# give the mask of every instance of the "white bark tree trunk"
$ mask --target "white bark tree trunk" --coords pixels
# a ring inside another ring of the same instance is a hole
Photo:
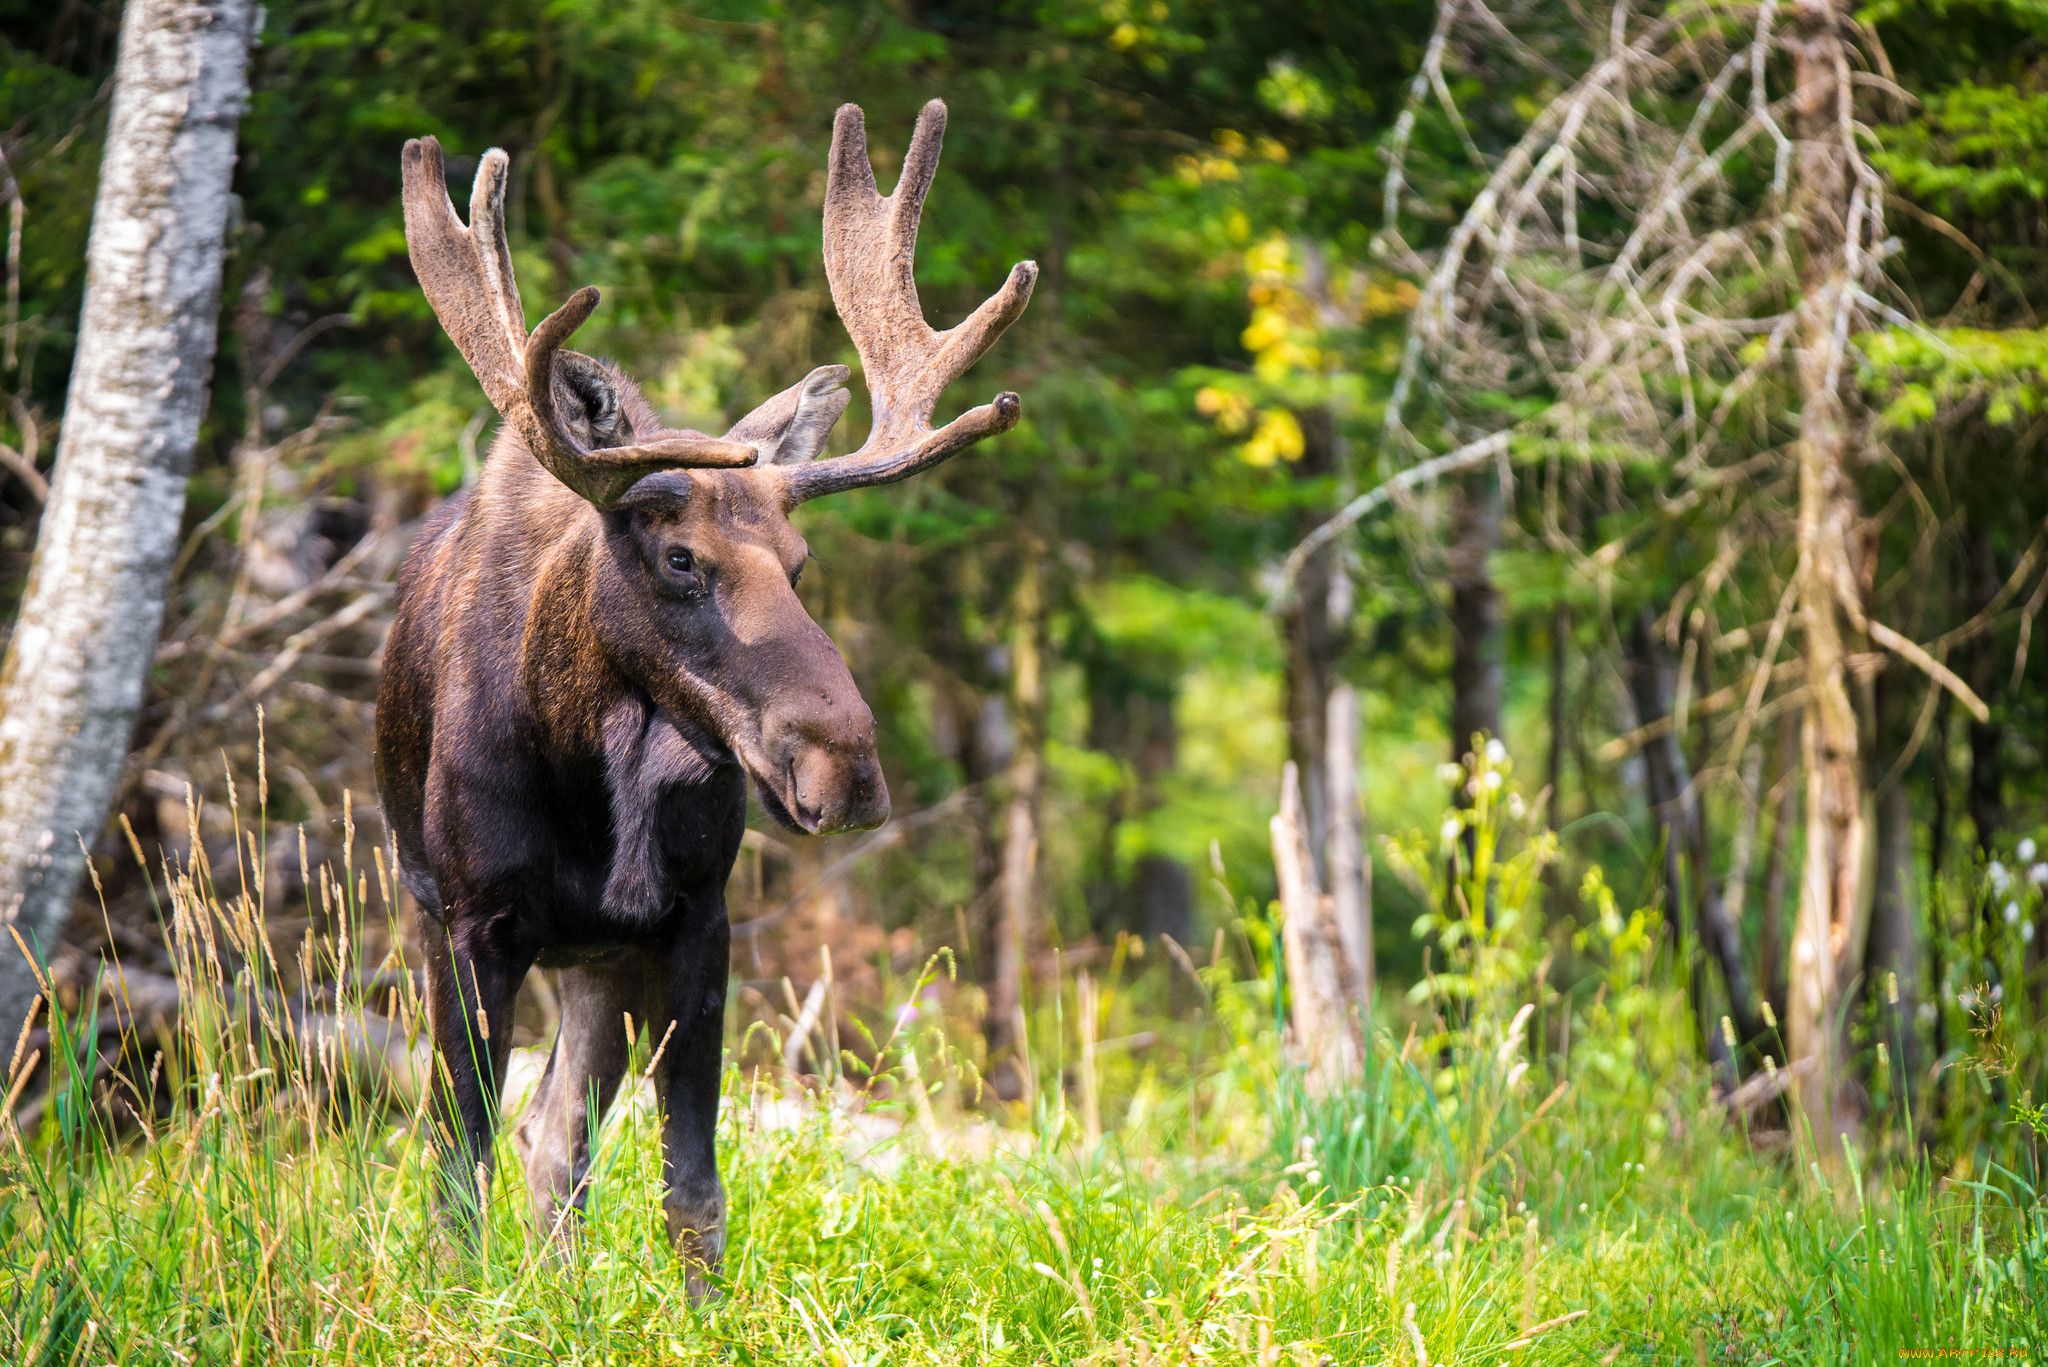
[[[84,868],[84,852],[106,821],[158,636],[198,428],[208,401],[238,122],[247,97],[247,57],[260,11],[250,0],[129,0],[123,21],[109,129],[88,249],[86,298],[57,461],[22,608],[0,675],[0,918],[41,954],[53,951]],[[0,1033],[14,1034],[37,989],[9,935],[0,937]]]
[[[1347,1010],[1346,969],[1335,922],[1332,900],[1319,886],[1307,839],[1305,807],[1298,767],[1290,761],[1284,768],[1280,808],[1270,824],[1282,916],[1282,939],[1290,1006],[1289,1017],[1293,1052],[1307,1067],[1310,1090],[1320,1095],[1341,1087],[1359,1072],[1361,1055],[1356,1018]]]
[[[1350,997],[1362,1024],[1367,1021],[1375,979],[1371,916],[1371,867],[1364,843],[1364,815],[1357,783],[1360,748],[1360,701],[1355,687],[1345,682],[1331,689],[1325,733],[1328,828],[1325,849],[1337,936],[1344,953]]]

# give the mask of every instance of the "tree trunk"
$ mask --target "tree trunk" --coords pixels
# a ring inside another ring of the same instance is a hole
[[[1346,1008],[1346,975],[1330,897],[1318,885],[1305,838],[1303,796],[1298,768],[1291,762],[1284,767],[1279,811],[1270,824],[1282,915],[1283,959],[1286,967],[1292,1052],[1307,1068],[1310,1090],[1320,1095],[1336,1089],[1357,1072],[1360,1054],[1354,1019]]]
[[[1917,1015],[1921,961],[1921,944],[1913,895],[1914,871],[1910,794],[1904,782],[1895,782],[1875,803],[1876,853],[1874,904],[1868,944],[1866,989],[1877,1006],[1879,1037],[1896,1050],[1894,1078],[1918,1079],[1920,1058]]]
[[[1682,892],[1690,893],[1699,940],[1719,965],[1729,1001],[1729,1013],[1743,1041],[1755,1041],[1765,1031],[1755,990],[1742,948],[1739,926],[1727,915],[1718,884],[1709,873],[1704,815],[1675,727],[1649,741],[1643,749],[1654,817],[1664,826],[1665,872],[1674,931],[1681,911],[1676,902]],[[1671,704],[1662,658],[1653,637],[1651,612],[1645,607],[1638,616],[1629,636],[1629,682],[1639,726],[1648,726],[1668,716]],[[1709,1054],[1717,1058],[1724,1047],[1709,1012],[1702,1011],[1701,1028],[1705,1030]]]
[[[1866,902],[1864,776],[1857,716],[1849,691],[1847,669],[1852,621],[1860,621],[1861,576],[1856,571],[1857,494],[1853,467],[1861,440],[1844,394],[1854,369],[1839,353],[1834,336],[1845,292],[1856,287],[1846,259],[1850,181],[1842,131],[1850,95],[1843,31],[1850,19],[1835,0],[1797,0],[1792,40],[1797,176],[1792,218],[1800,224],[1804,250],[1797,377],[1801,417],[1798,463],[1798,611],[1805,655],[1807,696],[1802,737],[1806,775],[1806,862],[1793,949],[1788,1020],[1791,1063],[1800,1070],[1799,1091],[1807,1126],[1825,1160],[1838,1153],[1837,1137],[1853,1120],[1839,1102],[1845,1044],[1843,986],[1853,965]]]
[[[1917,1013],[1923,950],[1914,889],[1916,875],[1910,791],[1903,771],[1874,795],[1873,814],[1875,853],[1872,908],[1862,989],[1873,1008],[1876,1038],[1893,1050],[1893,1092],[1902,1080],[1911,1086],[1920,1066]],[[1881,779],[1910,742],[1913,718],[1907,690],[1918,678],[1892,668],[1875,679],[1872,737],[1871,777]]]
[[[1013,602],[1013,635],[1010,666],[1014,744],[1008,774],[999,892],[999,912],[994,939],[992,985],[985,1035],[992,1050],[1021,1039],[1024,1027],[1023,992],[1024,962],[1032,931],[1036,865],[1039,843],[1037,820],[1041,781],[1044,704],[1041,653],[1043,591],[1039,551],[1034,537],[1025,546]]]
[[[2003,756],[2005,727],[1997,713],[1983,723],[1971,718],[1966,728],[1970,761],[1968,803],[1978,849],[1987,859],[1994,857],[1996,840],[2005,823]],[[1985,633],[1971,648],[1969,682],[1978,697],[1990,702],[1996,697],[2001,653],[1997,633]],[[1987,603],[1998,591],[2001,580],[1989,536],[1979,533],[1969,551],[1970,563],[1971,599],[1974,604]]]
[[[86,296],[54,479],[20,616],[0,676],[0,913],[39,954],[53,951],[83,870],[85,851],[106,821],[157,641],[199,425],[208,401],[237,125],[247,94],[247,55],[259,11],[249,0],[130,0],[123,22],[111,115],[88,251]],[[11,947],[0,958],[0,1033],[12,1033],[36,992],[28,966]]]
[[[1283,684],[1290,758],[1301,774],[1304,802],[1304,835],[1314,862],[1312,868],[1321,874],[1326,856],[1330,783],[1326,768],[1330,752],[1327,731],[1332,690],[1337,686],[1336,670],[1347,645],[1352,596],[1340,541],[1332,540],[1305,561],[1280,623],[1284,649]],[[1341,455],[1332,417],[1326,410],[1308,409],[1296,414],[1304,435],[1304,450],[1294,472],[1302,481],[1324,480],[1338,471]],[[1304,536],[1320,524],[1327,511],[1319,507],[1303,508],[1296,534]]]
[[[1353,592],[1341,542],[1333,541],[1306,559],[1280,626],[1285,647],[1284,686],[1290,757],[1300,776],[1303,801],[1302,832],[1309,855],[1309,873],[1330,888],[1351,996],[1363,1011],[1373,974],[1370,939],[1370,866],[1364,850],[1363,815],[1358,796],[1359,720],[1356,690],[1339,679],[1338,668],[1349,645]],[[1295,472],[1302,481],[1324,479],[1343,470],[1344,450],[1331,413],[1326,408],[1299,411],[1305,450]],[[1297,532],[1304,536],[1321,522],[1323,509],[1306,508]]]
[[[1781,1021],[1787,1005],[1786,954],[1783,928],[1787,886],[1791,862],[1791,834],[1799,824],[1801,789],[1789,781],[1795,775],[1799,736],[1799,713],[1788,709],[1784,716],[1778,743],[1778,776],[1773,789],[1779,794],[1772,824],[1772,839],[1766,867],[1759,939],[1759,952],[1763,997]]]
[[[1490,466],[1465,477],[1458,486],[1453,517],[1453,537],[1446,570],[1452,597],[1450,619],[1452,646],[1450,726],[1453,761],[1461,761],[1472,749],[1475,734],[1500,737],[1505,667],[1500,596],[1490,577],[1490,558],[1499,543],[1504,497],[1499,472]]]
[[[1934,808],[1929,834],[1928,899],[1929,929],[1929,981],[1934,1000],[1940,1007],[1947,992],[1947,967],[1943,958],[1950,931],[1945,887],[1952,807],[1950,754],[1951,740],[1952,695],[1945,690],[1937,701],[1932,760],[1934,767],[1932,793]],[[1938,1060],[1946,1056],[1948,1044],[1946,1009],[1936,1011],[1933,1029],[1933,1056]],[[1943,1091],[1934,1091],[1934,1104],[1938,1109]]]
[[[1358,1006],[1362,1023],[1372,998],[1375,972],[1371,917],[1371,870],[1364,844],[1364,816],[1357,785],[1360,743],[1360,702],[1355,689],[1348,682],[1331,689],[1328,706],[1325,775],[1328,788],[1328,829],[1326,856],[1336,933],[1345,958],[1350,1000]]]

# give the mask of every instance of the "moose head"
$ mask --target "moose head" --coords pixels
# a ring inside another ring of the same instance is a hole
[[[634,383],[614,366],[564,348],[599,303],[599,291],[584,286],[527,335],[503,223],[508,157],[494,149],[480,160],[465,228],[446,196],[441,149],[432,137],[407,142],[403,155],[405,228],[417,274],[435,312],[505,421],[505,432],[602,520],[602,547],[591,627],[606,658],[666,712],[694,720],[751,773],[764,805],[780,822],[813,834],[877,827],[890,813],[871,714],[832,642],[808,616],[794,588],[809,552],[789,516],[799,503],[838,491],[902,480],[1017,422],[1019,397],[1008,392],[934,430],[932,412],[944,388],[975,363],[1028,304],[1036,263],[1018,263],[1001,289],[955,328],[939,333],[925,323],[912,272],[922,206],[937,169],[946,113],[936,99],[923,108],[894,193],[881,197],[872,177],[861,110],[843,105],[835,120],[824,212],[824,261],[834,304],[859,353],[874,418],[866,442],[852,455],[816,460],[849,400],[846,366],[824,365],[756,409],[721,438],[665,427]]]

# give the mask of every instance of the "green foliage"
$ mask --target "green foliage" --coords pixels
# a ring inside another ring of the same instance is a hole
[[[2031,329],[1987,330],[1963,328],[1926,329],[1897,327],[1858,339],[1864,358],[1864,385],[1886,400],[1881,419],[1890,426],[1906,431],[1930,423],[1966,404],[1981,404],[1986,422],[2003,427],[2038,414],[2048,403],[2048,334]]]

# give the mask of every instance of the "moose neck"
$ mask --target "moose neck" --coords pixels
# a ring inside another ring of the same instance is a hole
[[[561,766],[574,766],[600,754],[615,766],[630,738],[652,726],[658,713],[672,738],[662,748],[669,783],[710,782],[716,771],[737,766],[732,753],[699,716],[656,700],[650,690],[631,678],[605,644],[598,617],[602,610],[599,562],[607,553],[601,516],[578,501],[570,513],[576,521],[539,566],[522,648],[521,682],[545,752]]]
[[[602,772],[614,849],[603,893],[603,912],[622,928],[658,925],[680,897],[699,885],[723,886],[745,817],[745,777],[728,749],[696,717],[662,705],[625,673],[604,645],[598,622],[604,531],[599,516],[586,510],[540,567],[524,637],[521,680],[541,753],[562,778]]]

